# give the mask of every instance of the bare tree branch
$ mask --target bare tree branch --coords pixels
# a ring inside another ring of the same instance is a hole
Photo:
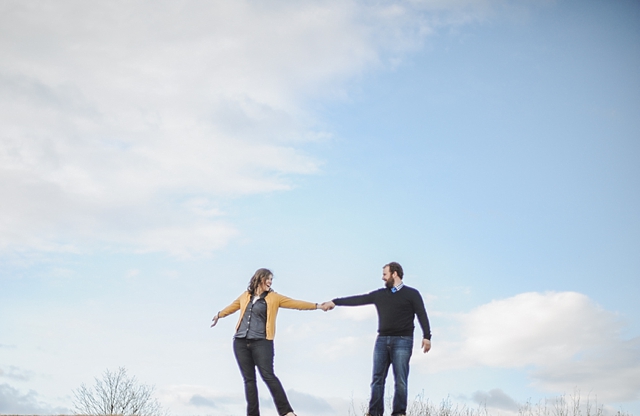
[[[99,416],[113,415],[126,416],[166,416],[166,412],[162,408],[157,400],[153,397],[154,387],[137,383],[136,377],[129,377],[125,368],[120,367],[115,373],[105,369],[102,379],[95,378],[95,387],[90,388],[83,384],[74,392],[74,411],[76,415]]]

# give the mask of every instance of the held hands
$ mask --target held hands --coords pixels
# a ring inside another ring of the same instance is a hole
[[[320,309],[321,309],[325,312],[326,312],[335,308],[336,304],[331,301],[326,301],[328,302],[323,302],[323,303],[318,305]]]

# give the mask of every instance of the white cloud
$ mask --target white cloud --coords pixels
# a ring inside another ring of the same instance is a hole
[[[340,317],[340,319],[346,319],[356,321],[361,321],[372,320],[377,322],[377,312],[374,305],[365,305],[364,306],[354,307],[341,307],[334,309],[333,313]]]
[[[639,398],[640,384],[640,339],[625,340],[621,336],[621,325],[616,314],[602,309],[585,295],[573,292],[525,293],[506,299],[493,301],[458,317],[459,326],[454,330],[461,335],[457,341],[450,340],[439,343],[434,339],[434,347],[427,363],[425,358],[417,357],[417,361],[434,372],[451,369],[478,366],[505,368],[527,368],[535,385],[547,391],[563,393],[577,388],[597,394],[599,399],[610,401],[633,400]]]
[[[618,401],[628,401],[640,399],[640,338],[635,338],[631,340],[624,340],[613,338],[605,341],[603,346],[595,348],[585,348],[584,354],[577,359],[561,363],[555,367],[541,366],[531,373],[537,385],[548,391],[566,392],[577,386],[585,391],[594,392],[598,399],[611,402]]]
[[[178,256],[205,254],[221,247],[238,234],[233,224],[221,220],[220,202],[235,196],[290,189],[294,183],[291,176],[317,173],[322,163],[304,151],[305,143],[326,137],[304,107],[311,98],[343,95],[343,81],[370,68],[379,67],[417,46],[433,24],[422,12],[451,8],[480,16],[485,4],[426,2],[384,2],[371,5],[354,1],[282,2],[257,3],[246,1],[222,2],[189,1],[169,2],[129,1],[94,3],[71,0],[62,2],[4,1],[0,9],[0,250],[14,249],[75,252],[100,247],[122,250],[165,251]],[[206,210],[193,210],[192,200],[205,201]]]

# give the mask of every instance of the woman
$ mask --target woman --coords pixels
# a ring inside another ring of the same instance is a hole
[[[318,304],[290,299],[271,290],[273,275],[270,270],[262,268],[256,271],[249,283],[247,290],[243,293],[231,304],[216,314],[213,319],[212,327],[216,325],[219,319],[230,315],[239,310],[240,314],[235,333],[233,348],[244,382],[248,416],[259,416],[259,405],[255,369],[257,367],[263,380],[269,389],[277,409],[279,415],[295,416],[281,383],[274,373],[273,365],[274,359],[274,350],[273,341],[275,334],[275,322],[279,307],[291,309],[306,310],[312,310],[321,308]]]

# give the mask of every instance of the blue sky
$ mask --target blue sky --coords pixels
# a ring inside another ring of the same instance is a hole
[[[427,355],[414,351],[409,395],[422,395],[437,403],[444,398],[472,407],[484,402],[493,413],[514,414],[517,405],[581,391],[612,411],[640,412],[640,312],[638,305],[640,266],[640,139],[640,7],[636,1],[587,2],[432,1],[364,3],[355,1],[114,3],[110,6],[73,2],[2,2],[0,32],[0,346],[0,413],[70,412],[72,390],[108,369],[124,366],[142,382],[155,385],[159,400],[175,415],[243,413],[242,383],[230,347],[236,315],[209,329],[210,318],[241,293],[256,268],[267,267],[275,272],[274,289],[290,297],[317,302],[381,287],[381,266],[393,260],[404,265],[407,283],[423,292],[433,329],[433,350]],[[343,414],[367,400],[376,317],[371,307],[311,312],[282,311],[278,319],[275,367],[297,410],[310,415]],[[276,414],[262,384],[264,415]]]

